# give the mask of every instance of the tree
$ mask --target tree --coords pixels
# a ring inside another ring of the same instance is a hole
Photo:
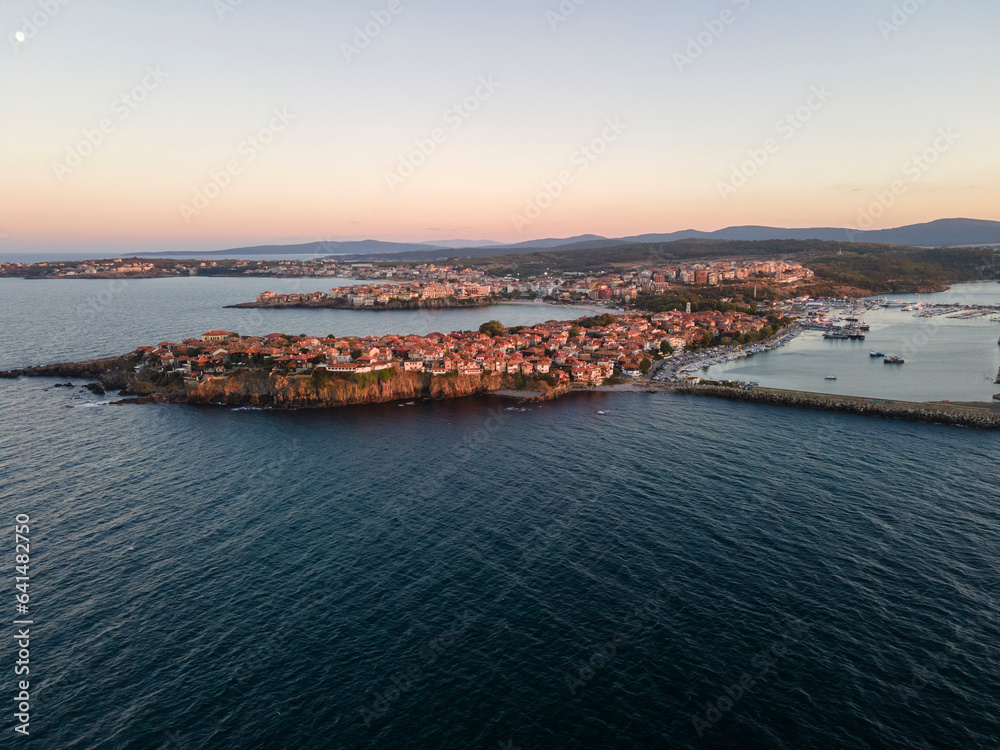
[[[643,358],[640,364],[640,371],[644,376],[648,373],[652,366],[652,361],[648,358]]]
[[[616,321],[615,316],[609,313],[605,314],[589,317],[581,321],[582,325],[587,328],[599,326],[608,326],[613,325]]]
[[[491,320],[479,326],[479,332],[494,337],[503,336],[506,332],[506,330],[502,323],[496,320]]]
[[[672,346],[669,341],[665,340],[661,342],[659,349],[661,353],[666,356],[672,355],[674,351]]]
[[[579,325],[573,324],[569,330],[569,335],[571,338],[575,338],[579,336],[581,330]]]

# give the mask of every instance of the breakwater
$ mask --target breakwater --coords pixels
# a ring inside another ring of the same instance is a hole
[[[911,402],[758,387],[750,388],[727,387],[719,384],[676,384],[670,390],[679,394],[714,397],[753,403],[840,412],[866,416],[877,416],[950,425],[959,425],[987,429],[1000,429],[1000,409],[995,405],[985,403]]]

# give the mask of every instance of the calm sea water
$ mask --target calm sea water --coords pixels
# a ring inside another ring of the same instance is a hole
[[[921,318],[897,308],[868,312],[862,318],[872,326],[865,341],[825,340],[819,331],[806,332],[784,348],[710,368],[711,376],[759,382],[766,386],[839,394],[920,401],[941,400],[966,401],[990,401],[1000,387],[994,383],[1000,369],[1000,315],[963,320],[940,316]],[[910,302],[923,301],[932,304],[1000,304],[1000,283],[989,283],[957,285],[943,294],[894,296],[890,299]],[[872,349],[904,357],[905,365],[884,365],[881,359],[868,356]],[[827,375],[837,377],[835,381],[825,380]]]
[[[13,736],[12,638],[0,645],[7,713],[1,745],[47,748],[523,748],[996,748],[1000,742],[1000,508],[1000,446],[994,433],[655,394],[595,394],[509,412],[505,403],[479,399],[320,411],[276,412],[176,406],[99,406],[103,400],[41,380],[0,381],[0,507],[3,565],[12,572],[14,514],[32,516],[31,740]],[[100,287],[103,282],[0,282],[0,367],[104,354],[212,328],[319,333],[470,328],[494,316],[510,323],[560,316],[547,307],[378,316],[288,311],[260,321],[218,307],[261,290],[241,280],[187,280]]]

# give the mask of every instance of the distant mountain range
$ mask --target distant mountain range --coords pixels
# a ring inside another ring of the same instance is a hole
[[[687,230],[662,234],[647,234],[618,238],[610,238],[591,234],[565,238],[548,238],[509,244],[502,244],[487,240],[448,240],[419,243],[401,243],[372,240],[341,242],[322,241],[290,245],[267,245],[188,254],[195,256],[243,257],[247,256],[272,257],[288,255],[341,256],[358,259],[370,256],[374,259],[427,260],[462,257],[479,257],[522,253],[533,250],[583,250],[643,243],[659,243],[693,239],[751,241],[782,240],[817,240],[931,247],[974,245],[1000,245],[1000,222],[970,219],[943,219],[935,221],[889,229],[863,231],[844,228],[781,228],[761,226],[737,226],[710,232]],[[153,255],[171,255],[176,257],[179,253],[154,253]]]
[[[944,219],[891,229],[863,231],[844,228],[817,228],[787,229],[758,226],[746,226],[732,227],[713,232],[704,232],[688,230],[667,234],[649,234],[623,238],[632,242],[666,242],[685,239],[706,239],[756,241],[780,239],[804,240],[841,241],[926,247],[973,245],[987,245],[1000,243],[1000,222],[969,219]]]

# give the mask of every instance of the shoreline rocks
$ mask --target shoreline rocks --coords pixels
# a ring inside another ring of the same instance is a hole
[[[496,373],[477,375],[437,375],[393,371],[385,376],[369,375],[356,376],[321,373],[284,375],[258,370],[238,370],[224,375],[206,376],[201,382],[165,389],[140,380],[134,369],[136,353],[123,356],[24,368],[0,373],[0,378],[35,377],[73,377],[93,381],[81,386],[100,396],[111,390],[132,398],[117,403],[183,403],[201,405],[254,406],[279,409],[292,408],[325,408],[415,400],[441,400],[480,395],[507,397],[530,401],[549,401],[570,393],[612,391],[650,392],[663,391],[686,395],[706,396],[751,403],[838,412],[989,429],[1000,429],[1000,406],[987,403],[910,402],[756,387],[752,390],[713,384],[684,383],[654,388],[652,383],[636,383],[618,387],[581,388],[570,385],[554,387],[542,380],[532,380],[524,390],[517,390],[513,376]],[[1000,393],[992,397],[1000,402]]]

